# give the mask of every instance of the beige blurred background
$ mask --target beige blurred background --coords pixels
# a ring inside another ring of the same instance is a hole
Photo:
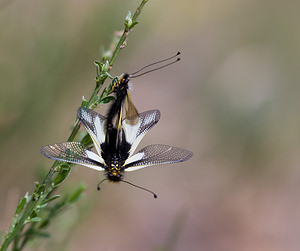
[[[125,179],[150,189],[158,194],[157,201],[148,193],[125,184],[103,183],[101,192],[96,191],[96,184],[104,175],[84,167],[75,167],[59,193],[70,191],[82,180],[88,187],[84,197],[71,209],[60,216],[49,229],[54,237],[39,244],[32,244],[26,250],[202,250],[259,251],[300,250],[300,118],[299,114],[300,96],[300,24],[300,1],[242,0],[214,1],[204,0],[176,1],[169,0],[161,1],[149,0],[139,19],[140,23],[130,34],[126,47],[120,54],[111,74],[118,75],[125,71],[132,72],[147,64],[182,51],[182,60],[177,64],[134,80],[133,100],[140,112],[157,108],[162,112],[161,120],[144,139],[139,147],[157,143],[168,144],[192,150],[194,157],[187,162],[150,168],[126,174]],[[89,97],[94,87],[95,69],[93,61],[100,58],[100,46],[108,47],[114,30],[121,30],[128,10],[134,11],[140,1],[99,1],[93,0],[39,1],[1,0],[0,5],[0,173],[0,231],[7,231],[19,197],[34,190],[33,182],[42,178],[52,162],[38,153],[38,146],[65,141],[69,135],[82,96]],[[97,111],[105,114],[105,106]]]

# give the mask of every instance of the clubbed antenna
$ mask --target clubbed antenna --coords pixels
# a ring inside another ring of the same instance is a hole
[[[153,194],[154,198],[157,198],[157,195],[153,192],[150,190],[134,184],[124,180],[121,180],[121,182],[123,182],[138,188],[146,191],[152,194]]]
[[[97,188],[98,191],[100,191],[101,187],[100,189],[100,184],[106,180],[108,179],[106,178],[104,179],[98,183]]]
[[[179,61],[181,59],[178,56],[182,53],[178,52],[177,53],[177,54],[165,59],[155,62],[145,66],[137,71],[129,75],[130,78],[135,78],[151,72],[164,68]],[[171,62],[166,64],[153,69],[149,70],[145,72],[141,73],[140,72],[141,72],[146,69],[154,65],[162,63],[170,60],[174,58],[177,57],[177,59]],[[139,75],[136,75],[137,73]]]

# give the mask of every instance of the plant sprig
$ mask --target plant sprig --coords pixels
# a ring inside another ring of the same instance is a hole
[[[73,194],[63,198],[59,195],[52,195],[55,190],[68,176],[71,170],[71,165],[57,161],[55,161],[42,183],[35,182],[35,189],[32,195],[26,193],[24,197],[20,199],[18,204],[10,227],[1,246],[0,251],[6,251],[9,246],[13,243],[13,251],[21,251],[28,241],[38,237],[47,237],[50,235],[43,230],[60,211],[68,207],[80,197],[85,188],[82,184],[77,188]],[[112,78],[109,73],[121,49],[125,47],[126,39],[131,29],[138,23],[137,19],[148,0],[143,0],[132,17],[130,10],[125,19],[124,25],[125,25],[122,35],[118,37],[117,43],[112,45],[111,49],[103,53],[103,57],[101,61],[94,61],[98,71],[96,78],[96,86],[91,96],[87,101],[83,98],[81,106],[93,109],[99,105],[107,103],[114,99],[110,94],[112,94],[111,85],[105,88],[99,96],[98,94],[104,83],[107,78]],[[77,118],[70,135],[67,141],[73,141],[78,134],[80,126],[79,120]],[[86,134],[80,142],[87,144],[91,144],[89,139]],[[55,205],[49,207],[50,202],[56,201],[60,199]],[[110,59],[107,55],[111,55]]]

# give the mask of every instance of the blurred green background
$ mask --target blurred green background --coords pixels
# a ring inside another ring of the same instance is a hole
[[[101,192],[96,191],[96,184],[103,176],[96,171],[83,167],[75,167],[63,188],[72,189],[81,180],[88,184],[86,195],[75,207],[64,213],[51,228],[53,239],[36,247],[40,250],[105,250],[224,250],[240,251],[264,250],[300,250],[300,118],[299,114],[300,98],[300,24],[300,1],[242,0],[214,1],[204,0],[176,1],[156,1],[150,0],[139,18],[140,24],[134,28],[112,71],[112,75],[119,75],[125,71],[132,72],[147,64],[182,51],[182,60],[177,64],[134,80],[133,101],[140,112],[157,108],[162,112],[161,120],[144,139],[138,149],[146,145],[158,143],[174,145],[193,151],[194,157],[187,162],[150,168],[126,174],[125,179],[150,189],[159,194],[156,201],[151,195],[128,185],[103,183]],[[100,46],[108,47],[115,30],[121,30],[128,10],[134,12],[140,1],[98,1],[94,0],[40,1],[1,0],[0,5],[0,184],[0,231],[7,231],[18,200],[27,191],[34,191],[33,181],[41,178],[52,163],[38,152],[39,146],[65,141],[69,135],[82,96],[89,97],[94,87],[95,69],[93,61],[100,58]],[[106,107],[96,110],[104,115]]]

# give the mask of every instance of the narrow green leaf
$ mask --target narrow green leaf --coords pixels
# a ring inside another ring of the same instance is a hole
[[[25,197],[22,199],[20,199],[20,200],[15,213],[17,215],[23,210],[26,204],[26,200],[27,201]]]
[[[100,100],[99,104],[104,104],[108,103],[116,98],[112,96],[108,96]]]
[[[103,63],[99,62],[101,61],[95,60],[94,63],[96,66],[96,68],[97,66],[100,72],[102,71],[102,67]]]
[[[136,21],[134,22],[130,25],[130,29],[131,29],[140,22]]]
[[[60,184],[66,179],[70,172],[70,167],[68,167],[64,166],[60,171],[56,178],[55,179],[53,183],[54,183],[54,186],[58,186]]]
[[[56,195],[52,197],[43,201],[42,204],[42,205],[50,202],[62,196],[60,195]]]
[[[37,222],[41,221],[41,218],[39,217],[33,217],[35,218],[31,218],[30,221],[31,222]]]
[[[86,188],[86,185],[84,183],[80,183],[78,187],[76,189],[74,193],[70,195],[69,199],[68,197],[68,202],[71,203],[75,202],[76,201],[81,197],[83,192]]]
[[[38,209],[42,209],[46,207],[48,203],[44,203],[42,204],[37,206]]]
[[[36,209],[35,211],[34,209],[30,215],[30,219],[33,218],[35,218],[37,215]]]
[[[50,233],[46,232],[37,232],[33,235],[39,236],[37,237],[47,238],[51,237]]]

